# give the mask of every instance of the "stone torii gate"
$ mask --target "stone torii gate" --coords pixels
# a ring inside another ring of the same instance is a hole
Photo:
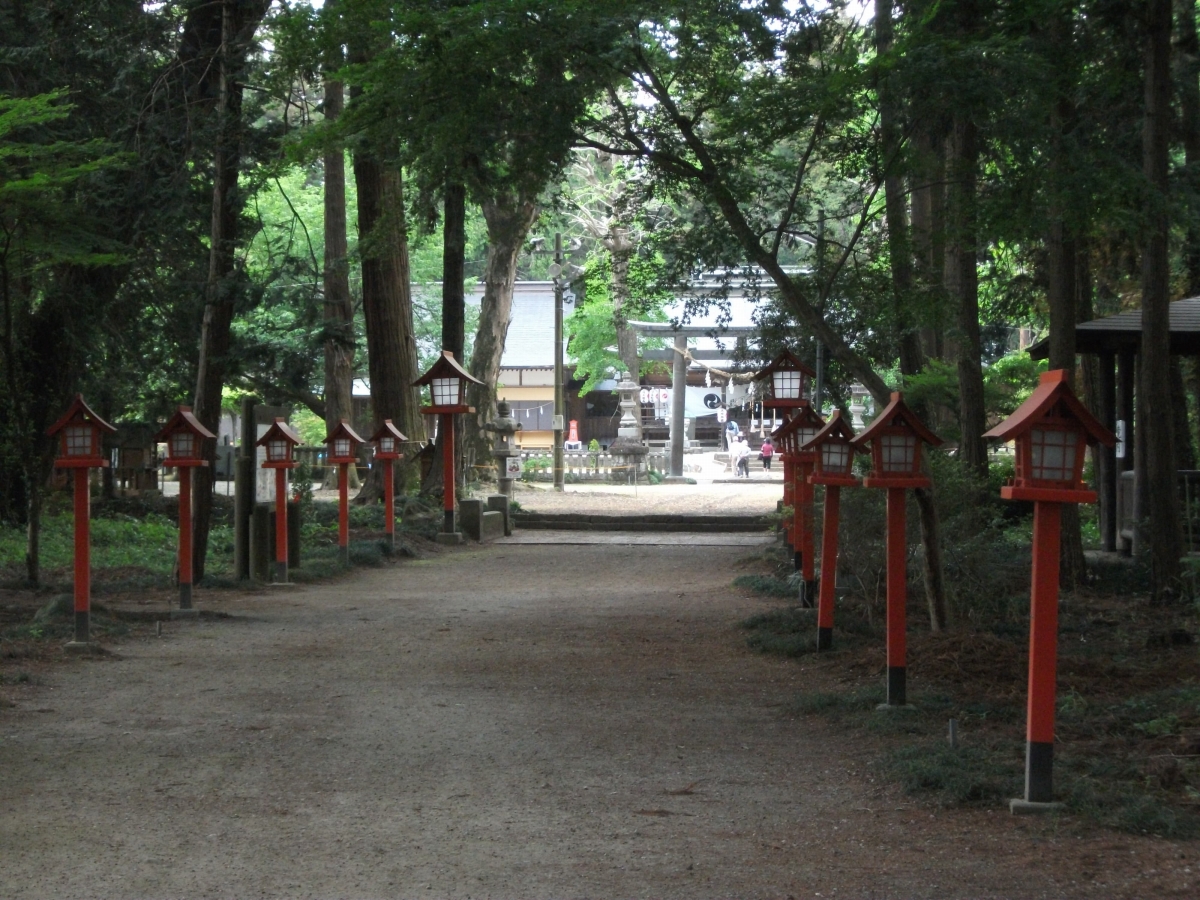
[[[758,326],[732,326],[720,327],[637,321],[631,321],[627,324],[637,335],[668,336],[673,337],[673,350],[667,351],[672,356],[672,399],[670,441],[670,470],[669,477],[679,479],[683,478],[684,430],[687,365],[687,338],[692,337],[706,337],[718,339],[756,336],[759,332]],[[702,351],[695,354],[696,358],[706,356],[716,359],[730,359],[729,354],[723,351]],[[652,358],[648,352],[645,358]]]

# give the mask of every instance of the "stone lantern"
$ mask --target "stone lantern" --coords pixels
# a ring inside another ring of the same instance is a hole
[[[287,472],[298,464],[293,459],[294,448],[303,442],[301,438],[282,418],[277,418],[264,435],[256,442],[256,446],[265,446],[267,459],[262,463],[262,468],[274,469],[276,473],[276,549],[276,584],[286,584],[288,580],[287,487]]]
[[[163,467],[179,469],[179,614],[186,616],[196,614],[192,604],[193,555],[191,496],[192,468],[208,466],[208,461],[201,457],[204,440],[215,440],[215,435],[198,420],[189,406],[180,406],[175,414],[155,437],[155,442],[167,444],[167,454],[163,462]]]
[[[625,472],[632,476],[632,480],[636,482],[644,469],[648,448],[642,440],[641,423],[641,406],[639,396],[639,387],[632,379],[628,372],[621,372],[617,387],[620,397],[621,416],[618,427],[616,439],[609,445],[608,452],[620,460]]]
[[[364,441],[343,417],[325,439],[327,447],[327,463],[338,465],[339,513],[339,529],[338,542],[343,564],[349,566],[349,549],[348,530],[349,508],[348,498],[349,476],[349,467],[357,462],[357,449]]]
[[[1061,514],[1063,503],[1096,502],[1096,493],[1088,489],[1081,476],[1087,443],[1115,444],[1116,437],[1098,422],[1073,393],[1064,369],[1042,373],[1038,387],[1011,416],[984,435],[988,439],[1016,443],[1015,478],[1000,490],[1004,499],[1034,501],[1033,543],[1027,721],[1027,743],[1025,796],[1010,803],[1014,812],[1040,811],[1053,808],[1053,752],[1056,694],[1056,670]]]
[[[74,575],[73,582],[75,627],[74,640],[66,645],[67,652],[88,652],[96,649],[90,638],[90,468],[107,468],[110,462],[103,457],[103,434],[116,432],[116,428],[97,415],[87,404],[81,394],[77,394],[61,418],[47,429],[46,436],[58,438],[58,452],[54,467],[74,469]]]
[[[493,454],[497,462],[499,491],[511,501],[513,494],[513,481],[521,475],[521,458],[515,444],[515,433],[523,428],[511,414],[511,404],[502,400],[497,402],[497,417],[485,425],[485,429],[495,434]]]
[[[925,444],[936,447],[944,443],[905,405],[901,392],[893,392],[889,403],[870,425],[853,440],[857,448],[870,448],[873,469],[863,482],[864,486],[887,490],[887,682],[887,707],[905,706],[906,701],[906,589],[907,568],[906,519],[906,490],[910,488],[927,488],[931,484],[922,467],[922,449]]]
[[[811,485],[825,485],[825,497],[823,519],[821,569],[818,606],[818,650],[832,649],[833,617],[835,596],[841,487],[859,486],[858,480],[853,474],[853,458],[857,448],[853,445],[854,431],[842,417],[840,410],[835,410],[826,425],[802,449],[815,455],[815,471],[808,479]]]

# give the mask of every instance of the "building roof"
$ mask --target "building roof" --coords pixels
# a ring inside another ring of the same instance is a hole
[[[552,281],[523,281],[515,283],[510,319],[500,368],[552,368],[554,364],[554,286]],[[466,301],[479,306],[485,288],[481,283],[467,292]],[[564,291],[564,318],[575,311],[574,294],[569,291]]]
[[[1076,352],[1087,354],[1112,353],[1124,351],[1139,352],[1142,330],[1142,310],[1138,309],[1080,323],[1076,327]],[[1200,296],[1172,302],[1169,306],[1170,353],[1181,355],[1200,355]],[[1033,359],[1048,358],[1050,341],[1046,338],[1032,345],[1028,352]]]

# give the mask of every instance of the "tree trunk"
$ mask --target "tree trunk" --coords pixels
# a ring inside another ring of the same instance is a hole
[[[382,161],[365,148],[354,152],[353,167],[357,191],[357,213],[362,274],[362,301],[365,320],[372,409],[375,428],[388,418],[413,442],[425,438],[417,389],[411,386],[417,375],[417,350],[413,331],[409,260],[404,205],[403,176],[397,168]],[[355,502],[374,502],[382,496],[381,467],[374,467]],[[403,485],[406,466],[394,466],[397,481]]]
[[[1149,221],[1142,259],[1142,330],[1139,389],[1144,416],[1139,424],[1145,436],[1148,519],[1153,594],[1157,599],[1178,592],[1182,551],[1171,414],[1169,335],[1168,176],[1169,135],[1171,124],[1171,95],[1170,48],[1172,13],[1171,0],[1148,0],[1145,88],[1145,114],[1143,131],[1144,175],[1151,188]]]
[[[492,460],[492,437],[483,427],[495,414],[496,387],[510,320],[518,257],[538,212],[536,200],[523,195],[503,194],[494,197],[484,203],[482,209],[487,226],[489,243],[484,282],[484,291],[469,372],[483,383],[469,386],[470,403],[476,408],[474,427],[468,437],[474,444],[476,461],[482,465]]]
[[[933,137],[928,126],[918,125],[914,139],[914,173],[912,177],[911,234],[915,259],[914,286],[919,295],[922,309],[926,311],[925,320],[930,323],[920,330],[923,353],[927,358],[944,359],[944,332],[940,324],[942,320],[944,268],[944,159],[941,143]]]
[[[617,338],[617,351],[625,369],[634,383],[638,383],[640,378],[640,361],[638,351],[638,335],[629,325],[629,289],[628,278],[631,258],[635,248],[632,242],[627,228],[613,219],[605,243],[610,253],[612,270],[611,288]]]
[[[1194,469],[1196,459],[1190,432],[1187,393],[1183,375],[1181,357],[1171,355],[1169,372],[1171,391],[1172,423],[1176,457],[1176,464],[1179,469],[1190,470]]]
[[[918,374],[925,365],[918,332],[911,325],[909,310],[913,301],[913,266],[909,242],[904,184],[898,170],[900,163],[900,138],[895,105],[887,79],[883,77],[877,85],[879,99],[883,157],[886,168],[884,175],[885,205],[894,312],[897,331],[901,374],[905,376]],[[940,540],[940,523],[931,490],[914,491],[917,500],[923,545],[924,580],[931,628],[935,632],[946,628],[947,618]],[[891,0],[875,0],[875,19],[877,52],[882,58],[891,50],[893,31]],[[915,410],[920,415],[928,415],[926,410]]]
[[[986,477],[988,462],[986,445],[983,436],[986,426],[981,358],[982,354],[979,315],[976,251],[976,197],[977,137],[974,122],[959,115],[955,120],[947,148],[947,167],[949,179],[947,206],[946,280],[948,292],[958,311],[957,357],[960,394],[960,435],[959,458],[965,467],[979,477]]]
[[[221,45],[215,56],[219,77],[217,108],[218,128],[214,158],[214,177],[210,236],[210,252],[193,409],[197,418],[215,434],[219,428],[222,390],[229,366],[230,334],[238,277],[235,253],[238,239],[238,223],[243,201],[238,190],[242,134],[243,73],[253,34],[266,11],[267,3],[240,3],[235,0],[221,0]],[[193,578],[196,583],[203,580],[212,508],[212,479],[216,458],[216,440],[205,441],[203,451],[210,466],[197,468],[194,480]]]
[[[352,420],[352,386],[355,354],[354,311],[350,291],[346,207],[346,183],[343,147],[338,145],[328,149],[324,156],[324,263],[323,276],[324,298],[324,408],[327,433],[332,432],[341,418]],[[324,86],[323,112],[327,122],[336,122],[343,109],[343,87],[342,82],[327,80]],[[330,466],[325,487],[337,488],[338,467]],[[348,483],[351,488],[359,487],[356,467],[349,466]]]
[[[1180,102],[1180,124],[1185,154],[1187,191],[1183,196],[1195,198],[1200,187],[1200,39],[1197,34],[1195,3],[1187,0],[1176,0],[1177,30],[1175,65]],[[1187,219],[1183,253],[1186,276],[1186,296],[1191,297],[1200,296],[1200,210],[1191,209]]]

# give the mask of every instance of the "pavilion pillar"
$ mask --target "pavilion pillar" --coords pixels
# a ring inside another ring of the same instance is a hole
[[[1115,461],[1115,478],[1119,480],[1123,472],[1130,471],[1134,466],[1134,417],[1135,352],[1131,349],[1122,349],[1117,357],[1116,388],[1116,418],[1118,422],[1117,433],[1119,445]],[[1122,553],[1129,556],[1132,552],[1132,543],[1120,535],[1120,520],[1117,521],[1116,548]],[[1120,510],[1125,508],[1118,503]]]
[[[1112,552],[1117,549],[1117,462],[1115,448],[1097,445],[1099,507],[1101,544],[1104,551]],[[1116,429],[1116,355],[1111,351],[1099,353],[1099,404],[1098,417],[1104,426],[1115,433]]]

